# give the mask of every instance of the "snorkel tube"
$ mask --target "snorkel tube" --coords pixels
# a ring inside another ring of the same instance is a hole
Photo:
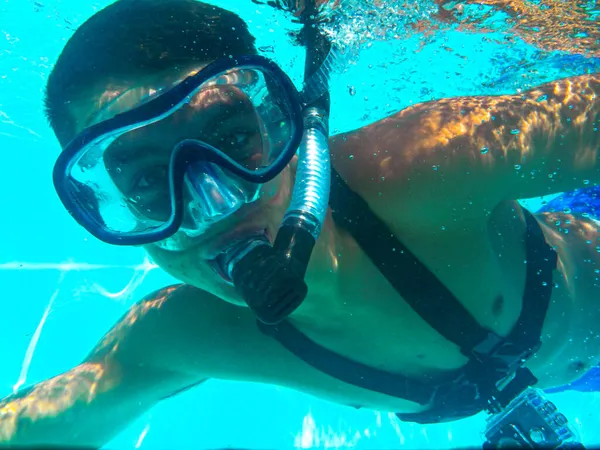
[[[302,17],[303,28],[302,33],[306,47],[306,58],[304,78],[305,89],[314,86],[314,77],[318,77],[322,87],[317,95],[309,96],[304,106],[304,133],[298,152],[298,163],[292,199],[272,246],[264,239],[255,238],[229,259],[226,269],[230,276],[237,291],[261,322],[272,325],[280,322],[290,315],[305,299],[308,289],[304,279],[312,251],[320,234],[328,208],[331,170],[328,143],[328,124],[330,101],[327,83],[327,71],[320,71],[331,49],[330,43],[314,23],[319,11],[314,0],[309,0],[306,4]]]

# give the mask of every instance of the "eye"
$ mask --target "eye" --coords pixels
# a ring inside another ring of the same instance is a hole
[[[155,165],[155,166],[140,168],[137,172],[137,177],[131,177],[131,187],[126,193],[126,198],[132,211],[133,209],[138,217],[161,221],[167,220],[171,213],[168,169],[168,165]]]
[[[226,145],[230,145],[236,147],[243,146],[249,143],[252,133],[244,130],[239,130],[229,135],[223,139]]]

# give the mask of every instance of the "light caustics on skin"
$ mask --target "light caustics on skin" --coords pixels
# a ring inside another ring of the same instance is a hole
[[[142,282],[148,273],[158,267],[145,258],[141,264],[135,265],[114,265],[83,263],[76,262],[50,263],[9,262],[0,264],[0,270],[14,271],[18,270],[37,271],[58,271],[60,275],[56,288],[49,301],[29,343],[18,380],[13,387],[13,394],[17,392],[26,382],[30,365],[46,321],[53,308],[54,304],[60,293],[60,289],[67,272],[97,271],[118,269],[133,270],[134,272],[129,281],[123,289],[117,292],[110,292],[96,282],[93,286],[93,290],[105,297],[112,299],[119,299],[131,295]],[[356,446],[360,440],[368,440],[377,436],[377,430],[382,428],[382,413],[376,413],[376,424],[358,430],[347,427],[343,429],[335,429],[330,426],[317,426],[310,411],[304,418],[301,430],[294,437],[294,448],[305,448],[321,447],[330,448],[347,448]],[[387,414],[390,425],[398,437],[399,445],[404,445],[406,439],[401,429],[400,424],[393,414]],[[150,429],[151,423],[147,422],[136,440],[134,448],[141,448]]]

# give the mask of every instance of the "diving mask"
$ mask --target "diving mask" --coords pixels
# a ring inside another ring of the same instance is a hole
[[[300,95],[289,78],[276,64],[260,56],[246,56],[213,63],[168,89],[152,91],[129,90],[119,95],[94,118],[95,123],[74,138],[66,147],[56,162],[53,175],[55,188],[62,202],[73,217],[93,235],[109,244],[136,245],[162,241],[180,230],[191,237],[201,234],[214,223],[228,217],[244,205],[258,199],[261,184],[272,180],[289,163],[301,141],[303,129]]]

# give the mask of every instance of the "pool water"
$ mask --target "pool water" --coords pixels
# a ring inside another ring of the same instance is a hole
[[[95,240],[69,217],[55,195],[51,181],[51,168],[60,148],[44,117],[42,98],[46,79],[64,44],[80,24],[111,1],[59,0],[4,0],[0,6],[0,235],[4,237],[0,249],[0,285],[5,289],[0,306],[0,397],[65,371],[81,361],[105,331],[139,298],[174,281],[148,261],[140,249],[110,247]],[[339,19],[327,28],[348,57],[332,81],[332,129],[337,133],[365,125],[412,104],[448,96],[515,93],[557,78],[600,71],[600,37],[592,32],[600,14],[596,3],[577,3],[564,18],[563,2],[442,2],[402,3],[359,0],[342,3],[344,10],[330,13]],[[255,384],[214,381],[163,402],[132,424],[106,448],[182,449],[227,448],[450,448],[480,445],[484,416],[429,427],[399,422],[388,414],[339,406],[286,389]],[[296,29],[282,12],[244,0],[224,0],[210,2],[237,11],[248,23],[264,55],[276,60],[300,87],[304,55],[302,49],[292,44],[287,32]],[[586,445],[600,445],[599,394],[570,392],[551,396],[578,431]],[[547,28],[528,28],[507,12],[514,11],[545,23]],[[534,210],[550,199],[528,199],[527,206]],[[442,10],[455,19],[442,20],[434,15]],[[552,16],[563,26],[547,27]]]

